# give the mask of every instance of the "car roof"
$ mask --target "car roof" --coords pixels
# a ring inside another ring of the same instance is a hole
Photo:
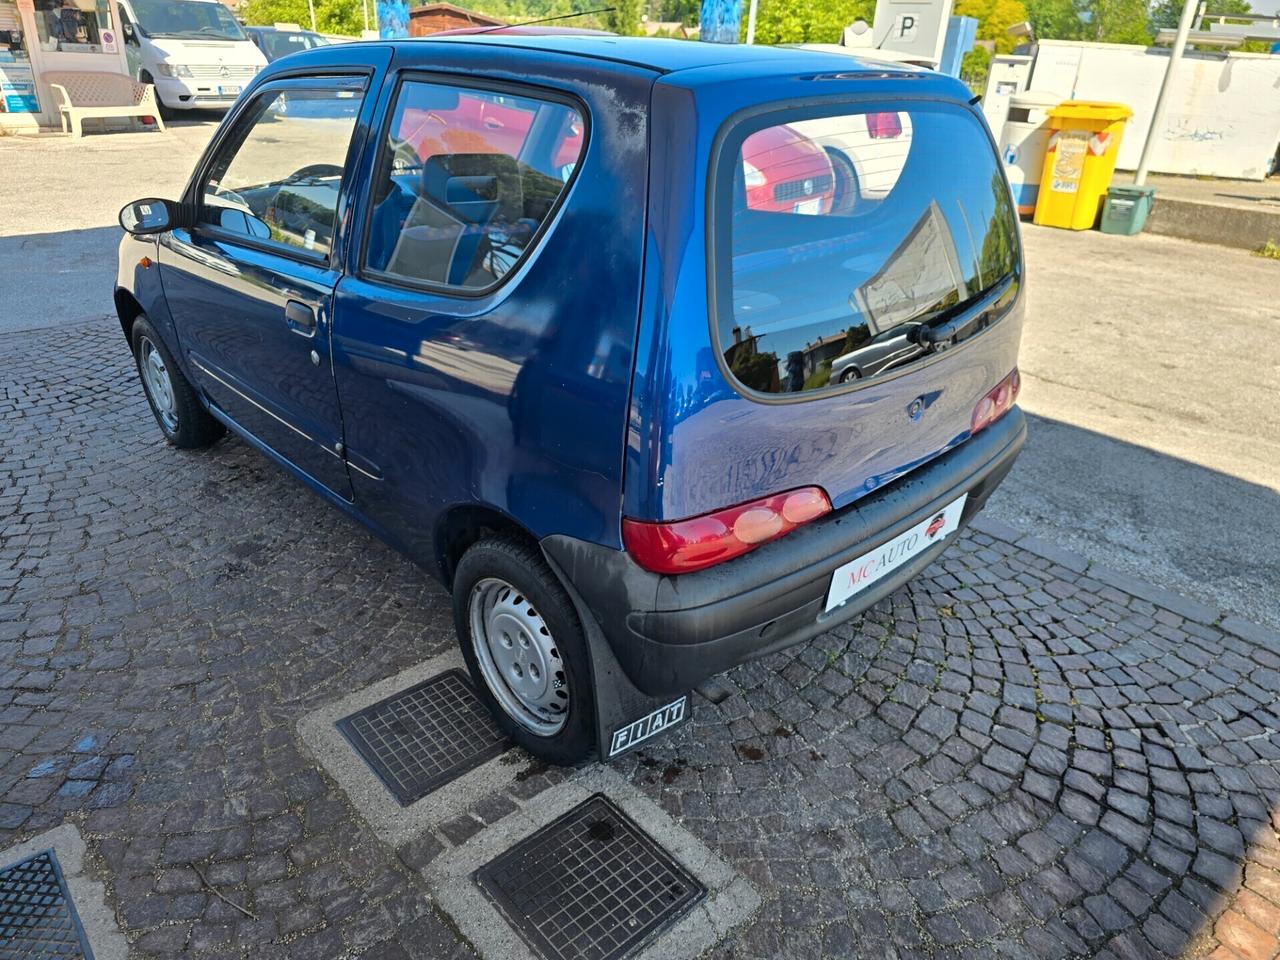
[[[845,74],[862,72],[881,74],[896,67],[886,63],[818,51],[755,45],[714,43],[660,38],[575,34],[536,35],[494,32],[394,40],[394,45],[408,52],[428,44],[447,43],[479,44],[559,53],[627,64],[665,74],[705,67],[731,65],[741,68],[743,77],[772,75],[807,69],[837,71]]]

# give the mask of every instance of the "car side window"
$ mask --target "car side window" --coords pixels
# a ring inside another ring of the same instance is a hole
[[[346,160],[361,104],[362,92],[354,89],[287,89],[263,93],[237,124],[238,135],[233,135],[216,156],[201,187],[200,223],[268,242],[327,256],[332,246],[338,200]]]
[[[466,290],[483,290],[496,285],[523,259],[563,194],[582,155],[586,133],[583,115],[569,103],[494,90],[412,80],[402,83],[374,179],[373,204],[365,257],[366,269],[407,281]]]

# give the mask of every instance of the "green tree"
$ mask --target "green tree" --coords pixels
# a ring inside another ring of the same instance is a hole
[[[1151,44],[1152,37],[1149,27],[1147,0],[1088,0],[1089,19],[1084,38],[1108,43]]]
[[[307,0],[245,0],[239,11],[245,23],[252,25],[269,25],[279,22],[292,22],[309,29],[311,22]],[[360,0],[315,0],[316,25],[319,32],[358,37],[364,26],[363,12]],[[371,18],[374,0],[368,0]]]
[[[641,0],[611,0],[612,10],[606,15],[610,31],[625,36],[634,36],[642,34],[641,23]]]
[[[1152,8],[1150,28],[1153,34],[1160,29],[1176,29],[1184,6],[1179,0],[1161,0]],[[1252,13],[1252,8],[1246,0],[1212,0],[1208,7],[1214,15],[1223,15],[1228,16]],[[1244,52],[1266,53],[1270,51],[1271,43],[1267,41],[1248,40],[1235,49]],[[1205,29],[1204,25],[1193,23],[1193,29]],[[1235,21],[1243,24],[1249,21]]]
[[[1041,39],[1077,40],[1082,37],[1085,25],[1080,16],[1074,0],[1026,0],[1028,19],[1032,25],[1035,37]]]
[[[780,0],[759,0],[755,41],[762,44],[797,43],[838,43],[844,28],[860,18],[870,23],[874,17],[875,0]],[[742,28],[745,35],[747,18],[744,14]]]
[[[1008,28],[1014,24],[1028,19],[1028,10],[1021,0],[958,0],[953,10],[956,15],[973,17],[978,20],[977,39],[991,41],[995,44],[996,53],[1010,53],[1019,41],[1008,35]]]
[[[981,93],[985,90],[992,54],[983,46],[977,46],[963,57],[961,68],[961,78],[975,93]]]
[[[1151,30],[1166,29],[1173,29],[1177,27],[1184,7],[1182,0],[1160,0],[1151,8]],[[1252,10],[1251,5],[1245,0],[1212,0],[1208,7],[1214,15],[1249,14]],[[1193,23],[1193,29],[1199,25]]]
[[[696,0],[662,0],[662,2],[653,5],[650,17],[668,22],[679,22],[687,26],[692,26],[698,24],[700,17],[700,2]]]
[[[481,13],[512,23],[519,23],[553,17],[570,15],[582,10],[597,9],[608,4],[586,0],[464,0],[461,5]],[[584,16],[562,21],[567,26],[598,29],[608,29],[609,25],[602,16]]]

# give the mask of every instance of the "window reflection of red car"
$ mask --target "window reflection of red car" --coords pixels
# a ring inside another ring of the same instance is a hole
[[[514,99],[490,93],[477,93],[473,95],[463,94],[454,110],[405,110],[398,138],[408,142],[423,160],[440,153],[489,153],[519,156],[534,119],[533,112],[518,105]],[[433,38],[479,34],[543,35],[604,35],[603,31],[554,26],[513,26],[498,27],[468,27],[436,32]],[[556,170],[543,172],[556,175],[580,156],[584,128],[580,118],[575,118],[561,134],[562,138],[554,154]]]
[[[830,213],[835,193],[835,177],[832,165],[824,149],[788,125],[777,125],[758,131],[745,140],[741,149],[748,208],[754,210],[807,214]]]
[[[438,154],[473,153],[503,154],[518,157],[534,120],[534,112],[520,105],[519,99],[486,92],[461,93],[456,108],[445,110],[406,109],[396,137],[409,143],[423,160]],[[581,119],[575,115],[560,134],[561,139],[554,154],[555,170],[542,171],[549,174],[558,173],[560,167],[573,163],[580,154],[584,129]]]

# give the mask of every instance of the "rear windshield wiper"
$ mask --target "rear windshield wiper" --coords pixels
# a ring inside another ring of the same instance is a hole
[[[961,341],[994,320],[997,306],[1014,278],[1010,272],[981,294],[937,312],[913,330],[912,339],[928,351],[945,348]]]

